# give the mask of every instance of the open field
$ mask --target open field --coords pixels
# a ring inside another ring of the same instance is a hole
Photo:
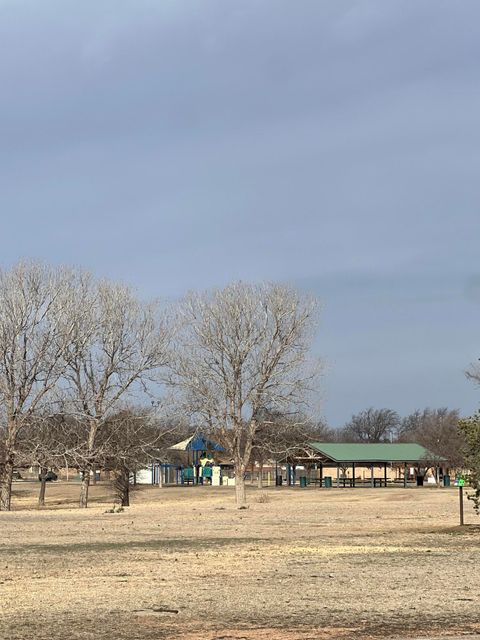
[[[118,640],[174,638],[197,639],[321,639],[326,638],[474,636],[480,632],[480,530],[477,526],[457,527],[457,489],[447,489],[270,489],[261,491],[251,488],[249,509],[235,510],[231,488],[142,488],[133,494],[133,505],[122,513],[104,513],[111,505],[109,490],[105,485],[93,486],[91,508],[82,512],[67,501],[77,499],[78,485],[52,484],[47,489],[48,510],[34,511],[36,483],[15,483],[14,513],[0,514],[0,638],[15,640],[98,639]],[[466,504],[467,522],[476,522],[470,503]],[[268,496],[266,503],[258,501],[262,495]]]

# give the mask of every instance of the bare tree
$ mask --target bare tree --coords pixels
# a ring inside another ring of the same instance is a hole
[[[450,410],[446,408],[432,409],[428,408],[422,411],[418,410],[403,419],[401,427],[400,441],[415,441],[423,446],[434,455],[445,458],[451,466],[463,466],[465,442],[461,432],[458,427],[460,418],[458,410]]]
[[[31,417],[48,398],[64,371],[64,355],[72,333],[71,312],[75,288],[75,277],[73,272],[30,263],[21,263],[8,271],[0,270],[0,398],[3,416],[2,441],[2,456],[0,460],[0,511],[9,510],[11,505],[11,488],[18,436]]]
[[[45,505],[46,485],[49,472],[65,466],[71,460],[75,458],[71,455],[74,441],[70,437],[74,430],[73,419],[65,414],[59,413],[52,415],[33,415],[20,433],[17,448],[18,452],[17,461],[20,466],[38,466],[39,472],[40,488],[38,502],[39,509]]]
[[[308,358],[316,316],[316,306],[314,301],[286,286],[276,285],[253,285],[237,283],[220,290],[200,294],[189,294],[179,307],[177,319],[178,328],[175,356],[171,363],[171,384],[181,391],[183,402],[197,422],[212,430],[231,454],[234,462],[237,505],[242,506],[246,500],[244,476],[250,460],[255,440],[266,426],[260,415],[264,410],[288,412],[303,405],[316,373],[316,368],[309,365]]]
[[[107,282],[88,283],[79,299],[79,321],[67,353],[67,366],[65,375],[68,385],[68,392],[75,411],[87,421],[88,426],[83,455],[80,507],[87,507],[91,471],[96,462],[98,435],[109,417],[121,407],[121,402],[134,392],[148,392],[150,387],[158,382],[158,370],[166,363],[168,331],[165,323],[160,318],[157,305],[141,303],[128,287]]]
[[[308,432],[309,442],[336,442],[336,431],[329,426],[325,421],[321,420],[317,420],[317,421],[309,423],[308,428]]]
[[[377,410],[371,407],[355,415],[353,415],[351,419],[339,433],[339,439],[344,441],[361,442],[385,442],[396,438],[400,423],[400,417],[395,411],[388,409],[381,409]]]
[[[257,488],[263,487],[263,467],[266,462],[283,460],[300,447],[308,441],[307,428],[308,420],[301,414],[297,416],[292,415],[286,416],[277,411],[262,410],[258,415],[259,427],[253,441],[251,457],[252,464],[256,462],[259,467]]]
[[[115,493],[122,506],[130,506],[130,486],[131,476],[154,461],[159,459],[166,448],[170,443],[169,435],[176,425],[155,419],[151,411],[144,409],[127,408],[109,417],[100,433],[97,447],[98,453],[97,461],[103,469],[110,471],[114,474],[113,483]]]
[[[258,483],[258,488],[262,488],[262,473],[263,465],[268,461],[286,461],[305,456],[310,444],[315,441],[329,442],[333,440],[334,432],[322,421],[312,421],[306,414],[298,413],[285,416],[278,412],[263,411],[261,415],[262,425],[255,437],[252,449],[252,462],[256,462],[259,466]]]

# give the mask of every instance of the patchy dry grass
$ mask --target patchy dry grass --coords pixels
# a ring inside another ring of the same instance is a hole
[[[122,513],[104,513],[113,502],[108,486],[93,486],[91,507],[85,512],[74,507],[79,485],[49,484],[46,510],[34,510],[36,484],[15,483],[15,512],[0,515],[0,637],[18,640],[34,637],[38,640],[103,638],[107,640],[176,638],[212,640],[262,640],[280,638],[288,640],[376,637],[436,637],[479,633],[480,629],[480,531],[478,527],[457,528],[457,495],[455,489],[299,489],[275,488],[252,491],[249,510],[235,510],[231,489],[199,487],[165,489],[143,488],[134,494],[133,505]],[[267,501],[255,499],[266,493]]]

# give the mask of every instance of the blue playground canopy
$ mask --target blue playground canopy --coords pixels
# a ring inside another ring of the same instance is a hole
[[[199,434],[197,434],[170,447],[171,450],[184,451],[191,451],[195,452],[204,451],[212,451],[225,452],[225,449],[219,444]]]

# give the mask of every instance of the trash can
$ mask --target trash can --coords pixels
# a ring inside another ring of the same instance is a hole
[[[451,483],[451,480],[449,475],[444,475],[443,478],[443,486],[445,487],[449,487]]]
[[[307,487],[307,477],[303,476],[300,476],[299,481],[300,479],[300,487],[304,488]]]
[[[331,488],[332,486],[332,477],[330,476],[325,476],[324,479],[324,484],[325,488]]]
[[[282,486],[283,481],[283,477],[281,475],[277,475],[276,478],[276,486]]]
[[[423,486],[424,484],[424,477],[419,475],[417,475],[416,478],[416,486],[419,487]]]

